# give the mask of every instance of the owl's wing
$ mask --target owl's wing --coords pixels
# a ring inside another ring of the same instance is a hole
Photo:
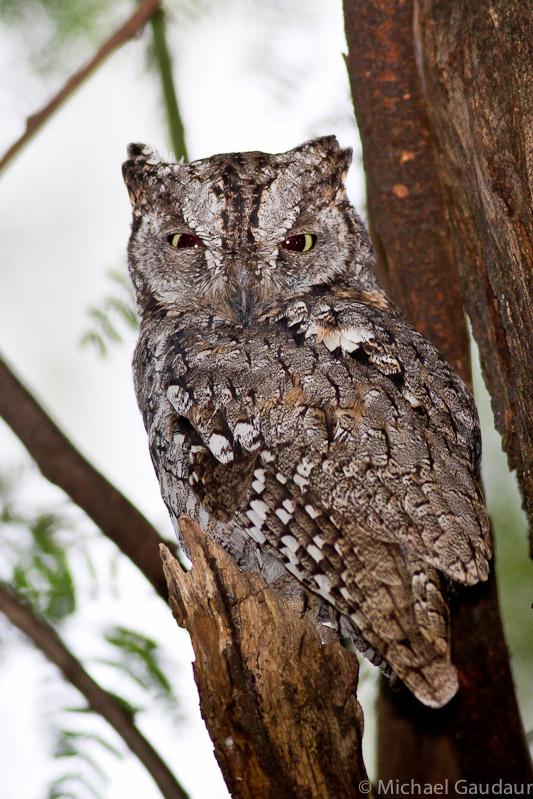
[[[449,662],[449,615],[437,569],[458,582],[473,583],[487,576],[490,552],[485,513],[473,475],[476,440],[467,394],[441,358],[398,317],[371,304],[331,298],[314,303],[302,300],[280,309],[239,341],[221,338],[216,345],[219,363],[189,341],[187,389],[178,380],[169,385],[168,397],[180,417],[185,417],[202,440],[191,461],[191,478],[204,500],[226,492],[225,504],[256,541],[279,555],[293,574],[349,618],[423,701],[442,705],[456,690],[455,671]],[[251,479],[241,483],[238,498],[232,489],[229,475],[246,463]]]

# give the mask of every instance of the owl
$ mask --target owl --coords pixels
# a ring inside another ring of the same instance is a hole
[[[181,513],[189,514],[247,570],[258,570],[269,582],[319,599],[318,617],[352,639],[358,649],[400,679],[420,701],[433,708],[446,704],[458,689],[457,673],[450,658],[450,623],[447,595],[450,582],[471,585],[487,578],[491,553],[487,516],[476,480],[481,454],[479,424],[474,401],[464,384],[431,344],[414,330],[378,285],[373,269],[374,257],[367,232],[347,199],[344,181],[352,156],[329,135],[276,155],[253,152],[218,155],[191,163],[169,162],[145,145],[131,144],[122,170],[134,210],[128,260],[140,317],[140,334],[134,357],[134,383],[161,492],[175,526]]]

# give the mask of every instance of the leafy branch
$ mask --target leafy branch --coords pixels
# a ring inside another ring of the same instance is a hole
[[[75,550],[85,556],[93,581],[97,585],[97,576],[91,561],[88,545],[95,537],[81,534],[76,518],[69,513],[69,507],[43,511],[28,508],[28,489],[21,485],[33,470],[18,470],[16,484],[12,477],[0,474],[0,531],[4,551],[3,578],[18,599],[42,619],[55,626],[74,614],[78,606],[77,586],[70,563],[70,553]],[[109,653],[96,661],[120,672],[122,686],[129,681],[163,702],[179,722],[178,702],[165,672],[165,665],[159,643],[138,631],[115,625],[103,635]],[[72,729],[70,724],[57,730],[53,757],[66,766],[66,773],[61,773],[48,787],[48,798],[70,796],[101,795],[95,783],[107,780],[107,775],[99,764],[94,745],[106,748],[118,757],[123,756],[108,741],[88,729]],[[135,707],[122,695],[114,695],[114,699],[133,717],[141,708]],[[92,714],[92,708],[84,706],[63,708],[67,713]]]
[[[87,461],[68,439],[0,357],[0,414],[25,446],[42,473],[48,480],[61,488],[95,523],[142,572],[163,599],[167,599],[167,590],[158,555],[158,544],[163,540],[155,529],[130,501]],[[174,551],[176,546],[169,544]]]
[[[48,121],[52,116],[73,94],[87,78],[91,76],[107,57],[137,34],[160,8],[160,0],[143,0],[137,9],[123,25],[109,38],[89,61],[88,63],[75,72],[71,76],[55,96],[42,108],[27,119],[26,129],[21,137],[11,145],[0,160],[0,172],[8,165],[24,146]]]
[[[68,650],[55,631],[45,620],[40,618],[4,583],[0,583],[0,611],[40,649],[52,663],[60,669],[64,676],[85,698],[92,709],[103,717],[116,731],[149,772],[166,799],[188,799],[188,795],[162,759],[140,732],[134,724],[133,714],[121,702],[104,690],[86,671],[74,655]]]
[[[89,344],[96,346],[102,356],[107,355],[107,342],[114,343],[121,343],[123,339],[115,320],[124,323],[131,330],[138,330],[138,321],[134,306],[134,297],[129,279],[121,272],[113,270],[109,274],[110,279],[115,283],[122,296],[114,294],[107,297],[100,307],[94,306],[88,309],[88,314],[93,324],[91,328],[84,333],[80,341],[83,347]]]

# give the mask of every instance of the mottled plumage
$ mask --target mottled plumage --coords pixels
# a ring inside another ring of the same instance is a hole
[[[318,614],[351,636],[360,650],[398,675],[421,701],[433,707],[446,703],[457,690],[457,675],[450,661],[449,617],[444,580],[470,585],[487,578],[490,546],[486,513],[476,480],[481,452],[477,412],[471,394],[432,345],[415,331],[379,288],[372,268],[373,254],[365,228],[348,203],[343,182],[352,153],[340,149],[334,137],[324,137],[280,155],[253,153],[221,155],[188,164],[168,163],[144,145],[132,145],[123,171],[135,212],[128,256],[142,324],[134,361],[135,386],[163,496],[174,522],[184,511],[195,517],[247,570],[258,569],[270,583],[294,586],[286,571],[324,601]]]

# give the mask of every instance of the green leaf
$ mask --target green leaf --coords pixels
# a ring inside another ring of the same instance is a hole
[[[138,326],[138,321],[135,309],[135,301],[132,288],[128,277],[123,273],[112,269],[108,274],[108,279],[112,281],[121,293],[120,297],[114,293],[110,295],[97,307],[90,307],[87,312],[92,322],[92,327],[81,336],[80,341],[81,346],[92,345],[97,348],[101,356],[105,356],[107,352],[107,343],[122,343],[123,339],[120,330],[120,325],[125,325],[130,330],[136,330]]]
[[[135,311],[125,302],[117,298],[110,297],[107,303],[109,308],[115,310],[123,319],[127,323],[131,329],[136,330],[138,327],[138,320]]]
[[[118,650],[120,658],[114,665],[129,674],[131,678],[143,687],[150,688],[168,699],[173,695],[170,683],[164,673],[160,660],[159,646],[156,641],[133,630],[118,625],[105,635],[106,640]]]
[[[107,346],[103,337],[101,334],[94,330],[90,330],[83,334],[80,340],[81,346],[94,345],[98,350],[101,357],[106,356],[107,352]]]

